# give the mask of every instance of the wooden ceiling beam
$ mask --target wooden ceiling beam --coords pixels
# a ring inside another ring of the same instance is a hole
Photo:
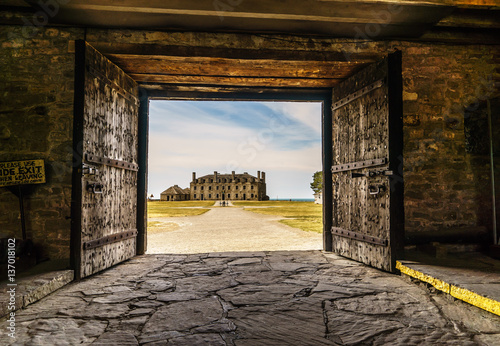
[[[140,84],[158,84],[195,85],[229,86],[260,87],[271,87],[316,88],[328,88],[334,86],[343,79],[316,79],[294,78],[257,77],[243,77],[209,76],[191,76],[169,75],[145,74],[135,74],[131,73],[130,77]]]
[[[260,49],[226,48],[172,45],[150,44],[124,43],[105,42],[99,41],[89,43],[106,56],[123,55],[136,56],[161,57],[181,57],[185,58],[194,57],[223,58],[230,59],[253,60],[297,61],[342,62],[358,61],[365,63],[374,62],[382,57],[384,53],[363,53],[336,51],[280,50]]]
[[[334,1],[300,0],[283,0],[278,2],[265,0],[223,1],[173,0],[168,1],[160,0],[151,0],[147,2],[135,0],[108,1],[98,0],[73,0],[61,5],[62,10],[73,10],[92,12],[136,13],[137,14],[215,17],[222,21],[226,18],[235,18],[302,21],[333,23],[354,23],[358,24],[377,23],[405,24],[411,15],[413,23],[431,23],[436,21],[436,15],[447,14],[444,10],[451,5],[436,0],[432,1],[425,0],[405,1],[373,1],[368,0]],[[385,11],[390,15],[381,17],[380,11]],[[37,0],[29,0],[30,3],[36,4]]]
[[[148,74],[190,75],[211,76],[231,76],[264,77],[305,78],[345,78],[355,71],[370,63],[368,62],[342,63],[317,62],[275,61],[271,62],[263,60],[239,60],[215,58],[164,58],[138,56],[109,55],[108,58],[123,69],[126,73]]]

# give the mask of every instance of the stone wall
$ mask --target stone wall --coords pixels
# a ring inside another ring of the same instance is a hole
[[[471,226],[485,226],[491,229],[491,186],[489,161],[480,155],[466,150],[464,123],[486,98],[492,98],[496,92],[494,84],[498,79],[498,47],[407,44],[399,46],[403,51],[404,115],[404,163],[406,232],[430,231]],[[487,137],[487,125],[482,135]]]
[[[79,29],[38,28],[37,30],[28,30],[20,26],[1,26],[0,31],[0,73],[2,81],[0,88],[0,161],[31,159],[45,159],[47,183],[29,186],[25,189],[26,195],[24,199],[26,218],[27,235],[42,251],[39,256],[54,259],[61,258],[69,258],[71,187],[72,157],[73,93],[74,85],[74,55],[71,41],[83,37],[83,31]],[[18,198],[6,187],[0,189],[0,238],[9,237],[22,238]]]
[[[354,52],[389,52],[396,48],[403,50],[404,108],[404,163],[406,228],[408,232],[429,231],[466,226],[489,226],[491,222],[491,198],[488,160],[466,150],[464,119],[477,102],[493,95],[493,82],[498,80],[498,46],[468,46],[398,42],[375,42],[358,45],[337,40],[296,38],[284,40],[268,40],[250,35],[191,33],[146,33],[97,30],[88,32],[89,41],[170,44],[188,43],[194,45],[228,48],[282,49],[289,48]],[[65,258],[69,256],[72,148],[74,55],[72,47],[73,40],[83,38],[83,29],[42,28],[28,36],[23,35],[23,26],[2,26],[0,30],[0,72],[2,80],[0,88],[0,161],[28,159],[45,159],[48,183],[30,187],[25,200],[28,236],[43,247],[45,256],[52,258]],[[18,198],[8,188],[0,188],[0,237],[21,237]]]

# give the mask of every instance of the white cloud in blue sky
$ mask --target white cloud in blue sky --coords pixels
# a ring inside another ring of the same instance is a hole
[[[266,172],[267,191],[270,198],[312,198],[312,191],[309,186],[314,172],[321,169],[321,103],[314,102],[260,102],[206,101],[177,101],[155,100],[150,103],[149,163],[148,193],[158,198],[162,191],[175,184],[184,188],[189,186],[193,170],[199,176],[215,172],[228,173],[234,170],[238,173],[247,172],[255,176],[259,170]]]

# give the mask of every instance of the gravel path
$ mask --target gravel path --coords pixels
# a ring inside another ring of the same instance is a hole
[[[282,217],[258,214],[234,207],[211,208],[213,209],[203,215],[187,217],[153,218],[149,220],[179,224],[180,228],[173,231],[157,232],[148,235],[148,254],[159,254],[163,253],[178,254],[184,254],[237,251],[267,251],[290,250],[322,250],[322,234],[307,232],[278,223]]]

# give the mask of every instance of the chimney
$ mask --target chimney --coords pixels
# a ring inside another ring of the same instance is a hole
[[[196,182],[196,172],[192,172],[192,178],[193,182]]]
[[[232,171],[232,181],[235,181],[235,171]]]
[[[261,179],[264,184],[265,182],[265,172],[261,172]]]
[[[218,175],[217,171],[214,171],[214,181],[216,184],[218,180],[217,177],[218,179]]]
[[[257,171],[257,176],[259,182],[261,179],[261,172],[259,171]]]

